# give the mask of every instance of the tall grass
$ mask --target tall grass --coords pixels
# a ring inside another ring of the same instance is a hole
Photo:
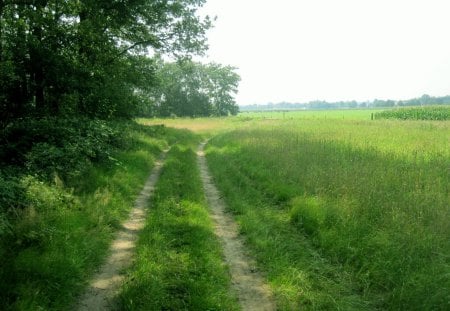
[[[127,272],[127,277],[119,298],[120,308],[124,310],[235,310],[239,309],[236,298],[229,290],[230,278],[223,262],[221,248],[215,236],[205,200],[196,160],[196,155],[186,141],[197,142],[193,134],[190,139],[174,146],[169,153],[150,206],[147,223],[139,238],[134,265]]]
[[[179,138],[178,131],[158,127],[148,128],[129,123],[122,124],[120,128],[128,139],[122,146],[124,150],[111,152],[111,161],[98,163],[90,166],[74,178],[59,179],[57,174],[52,182],[40,180],[37,176],[17,177],[23,191],[20,209],[14,209],[15,216],[9,219],[8,228],[3,232],[0,244],[0,309],[11,310],[68,310],[106,255],[109,244],[117,227],[124,219],[133,205],[134,201],[153,165],[154,159],[158,156],[162,149]]]
[[[325,283],[347,283],[338,276],[350,274],[352,293],[362,298],[349,305],[342,301],[342,291],[335,292],[336,308],[346,309],[361,303],[377,308],[388,309],[435,310],[446,309],[450,300],[450,219],[449,194],[450,176],[449,123],[443,123],[338,121],[304,121],[298,122],[273,123],[227,133],[212,140],[208,152],[211,168],[232,209],[242,217],[243,231],[251,237],[257,232],[269,230],[268,240],[250,238],[249,243],[256,255],[270,247],[270,237],[285,231],[298,230],[297,234],[306,238],[319,255],[318,260],[324,260],[337,268],[334,275],[306,274],[308,280],[329,279]],[[286,278],[284,285],[277,281],[284,276],[285,270],[302,269],[294,259],[286,263],[283,270],[269,275],[280,300],[287,307],[290,303],[301,307],[298,298],[281,299],[285,284],[302,282],[306,275],[294,274]],[[284,257],[289,258],[298,252],[293,245],[297,244],[295,235],[287,233],[281,243],[286,246]],[[265,257],[259,257],[260,264],[269,271],[274,271],[278,263],[276,256],[266,251]],[[312,309],[321,304],[329,305],[324,299],[314,295],[313,288],[304,298]],[[257,226],[248,225],[256,213],[262,213],[261,205],[272,217],[268,222],[260,221]],[[305,268],[315,263],[314,257],[309,262],[299,258]]]

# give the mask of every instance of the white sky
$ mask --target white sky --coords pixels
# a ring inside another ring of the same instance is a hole
[[[236,100],[241,105],[282,101],[303,102],[318,99],[330,101],[346,100],[403,99],[418,97],[425,93],[434,96],[450,95],[450,0],[208,0],[201,13],[218,17],[214,29],[209,31],[209,56],[206,60],[237,67],[242,80]]]

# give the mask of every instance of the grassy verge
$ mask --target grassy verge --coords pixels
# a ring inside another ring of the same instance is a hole
[[[23,176],[17,178],[23,190],[22,207],[14,210],[15,216],[11,218],[0,242],[0,294],[1,308],[7,310],[66,310],[74,302],[96,268],[104,258],[116,227],[125,218],[150,171],[154,161],[162,149],[179,138],[179,132],[161,127],[150,128],[130,124],[121,128],[127,132],[128,142],[124,143],[125,150],[111,153],[111,161],[101,162],[91,166],[80,176],[69,178],[64,182],[56,177],[53,182],[43,181],[36,176]]]
[[[152,201],[146,226],[141,234],[138,242],[135,262],[132,268],[130,268],[119,299],[122,309],[127,310],[237,310],[238,306],[236,300],[229,290],[230,280],[226,268],[223,263],[220,246],[213,232],[213,228],[209,217],[197,166],[196,157],[191,145],[177,144],[169,153],[154,195]],[[191,142],[197,143],[192,136]]]
[[[327,124],[304,122],[299,126],[294,124],[263,126],[228,133],[211,140],[207,155],[213,175],[248,239],[248,244],[263,269],[267,272],[281,309],[379,309],[439,310],[448,307],[450,289],[449,266],[450,251],[449,247],[449,150],[439,143],[448,139],[447,124],[416,123],[374,122],[335,122]]]

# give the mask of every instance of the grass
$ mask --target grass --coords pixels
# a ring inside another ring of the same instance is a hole
[[[173,147],[169,153],[151,203],[147,223],[139,238],[134,266],[129,270],[119,298],[121,309],[126,310],[239,310],[236,299],[229,289],[230,281],[227,269],[223,262],[221,248],[214,234],[200,179],[192,143],[186,145],[186,141]],[[193,135],[189,141],[198,143]]]
[[[105,256],[114,232],[128,214],[158,154],[167,146],[176,143],[169,155],[152,201],[147,224],[140,237],[134,265],[127,272],[127,280],[118,299],[119,307],[126,310],[239,310],[235,295],[229,290],[230,282],[219,244],[214,236],[198,174],[193,147],[201,137],[213,137],[207,149],[208,162],[217,184],[236,219],[250,251],[257,260],[259,269],[268,277],[280,310],[405,310],[448,310],[450,298],[450,196],[450,151],[448,147],[450,128],[449,121],[370,120],[372,111],[245,113],[233,118],[201,119],[139,120],[140,125],[125,127],[130,139],[123,150],[111,153],[111,161],[92,166],[78,178],[59,179],[57,174],[52,182],[43,182],[36,176],[16,177],[24,198],[22,208],[16,210],[15,222],[0,222],[0,301],[4,310],[69,310]],[[156,125],[162,124],[195,131],[200,135]]]
[[[252,127],[227,132],[212,139],[207,154],[212,172],[230,208],[236,215],[249,246],[263,270],[267,272],[281,309],[378,309],[443,310],[448,307],[450,288],[449,270],[450,244],[449,176],[448,123],[383,121],[315,120],[287,120],[255,123]]]
[[[43,182],[32,176],[22,178],[21,183],[25,190],[26,206],[21,210],[16,210],[18,214],[9,234],[0,241],[0,299],[3,310],[60,310],[69,309],[86,285],[90,277],[107,254],[107,250],[115,230],[128,214],[153,165],[154,160],[164,147],[181,137],[178,131],[157,127],[150,128],[135,125],[128,128],[129,140],[126,150],[114,153],[115,161],[90,167],[84,175],[65,184],[56,178],[53,184]]]
[[[144,125],[150,125],[150,126],[163,124],[168,127],[180,129],[184,129],[192,131],[200,135],[209,135],[220,132],[224,130],[229,130],[232,126],[233,120],[239,120],[233,117],[225,118],[227,117],[219,117],[215,118],[181,118],[165,119],[138,119],[137,122]]]
[[[236,165],[232,158],[214,147],[209,147],[208,161],[213,173],[216,177],[216,181],[224,196],[240,227],[241,233],[246,240],[251,253],[256,259],[261,270],[265,272],[275,295],[278,310],[364,310],[373,309],[370,303],[358,294],[358,289],[351,274],[345,271],[341,264],[335,265],[319,253],[297,227],[292,225],[289,212],[278,206],[276,199],[267,197],[266,193],[258,185],[259,180],[255,180],[242,172],[242,166]]]
[[[149,119],[141,118],[136,121],[141,124],[153,126],[162,124],[168,127],[180,129],[186,129],[203,136],[210,137],[231,130],[243,128],[250,128],[261,123],[274,124],[287,121],[296,122],[307,120],[312,121],[322,121],[339,120],[370,120],[373,114],[383,110],[375,109],[357,109],[353,110],[316,110],[294,111],[272,111],[250,112],[242,112],[237,116],[229,117],[207,118],[197,118]]]

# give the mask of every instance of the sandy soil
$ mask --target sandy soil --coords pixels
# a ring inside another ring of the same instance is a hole
[[[168,150],[165,150],[157,161],[144,187],[136,200],[135,205],[131,212],[128,220],[123,224],[111,246],[110,255],[94,277],[89,287],[79,301],[76,310],[111,310],[115,309],[111,302],[113,297],[117,294],[124,276],[121,272],[131,264],[137,238],[139,231],[144,227],[146,215],[146,206],[148,201],[154,190],[155,186],[160,174],[162,165],[166,154]]]
[[[202,143],[199,147],[198,152],[198,161],[207,200],[211,210],[211,216],[215,224],[215,232],[222,242],[225,260],[229,267],[232,279],[232,286],[238,297],[240,303],[244,311],[267,311],[276,309],[270,289],[261,275],[255,271],[255,262],[247,254],[242,240],[238,237],[238,228],[231,216],[225,212],[225,205],[214,183],[207,166],[204,150],[206,143]]]

